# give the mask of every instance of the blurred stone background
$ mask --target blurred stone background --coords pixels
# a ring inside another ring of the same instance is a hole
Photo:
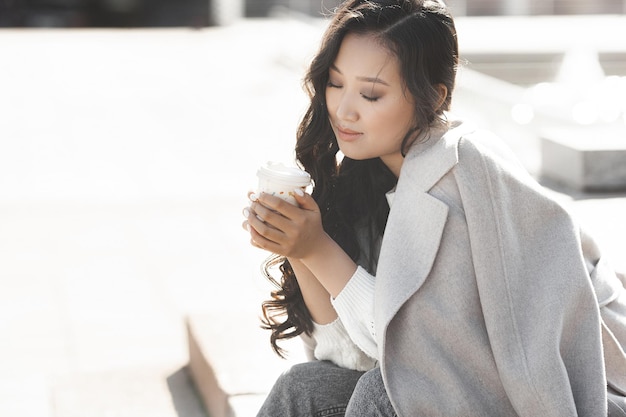
[[[234,16],[241,17],[266,17],[278,9],[285,9],[316,17],[333,10],[341,1],[337,0],[128,0],[1,0],[0,5],[0,27],[124,27],[203,26],[221,24]],[[559,15],[622,14],[626,11],[626,0],[598,0],[594,2],[579,0],[449,0],[448,4],[456,16]]]

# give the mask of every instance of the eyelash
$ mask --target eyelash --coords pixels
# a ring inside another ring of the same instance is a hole
[[[379,97],[372,97],[361,94],[362,98],[369,102],[374,102],[378,101]],[[343,87],[342,86],[336,85],[329,81],[327,84],[327,87],[330,88],[335,88],[339,89]]]
[[[370,102],[374,102],[378,101],[379,98],[377,97],[372,97],[366,96],[362,94],[361,95],[365,100]]]

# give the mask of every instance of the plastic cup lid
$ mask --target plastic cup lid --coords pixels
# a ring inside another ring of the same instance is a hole
[[[257,170],[257,176],[260,178],[264,178],[273,181],[290,184],[299,187],[309,186],[311,179],[310,174],[296,167],[288,167],[281,163],[269,162]]]

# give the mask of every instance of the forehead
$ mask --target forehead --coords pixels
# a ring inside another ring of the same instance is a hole
[[[346,76],[360,76],[371,77],[376,76],[393,80],[397,80],[401,78],[399,62],[396,56],[373,35],[369,34],[362,34],[348,33],[343,39],[337,56],[335,59],[334,65]]]

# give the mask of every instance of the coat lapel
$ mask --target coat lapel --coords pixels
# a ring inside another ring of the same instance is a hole
[[[437,254],[448,213],[448,207],[442,202],[427,193],[458,161],[458,139],[468,128],[463,129],[461,125],[446,132],[441,130],[432,132],[429,139],[413,146],[404,161],[384,234],[376,277],[375,316],[379,348],[384,346],[386,328],[399,309],[422,285],[430,272]]]

